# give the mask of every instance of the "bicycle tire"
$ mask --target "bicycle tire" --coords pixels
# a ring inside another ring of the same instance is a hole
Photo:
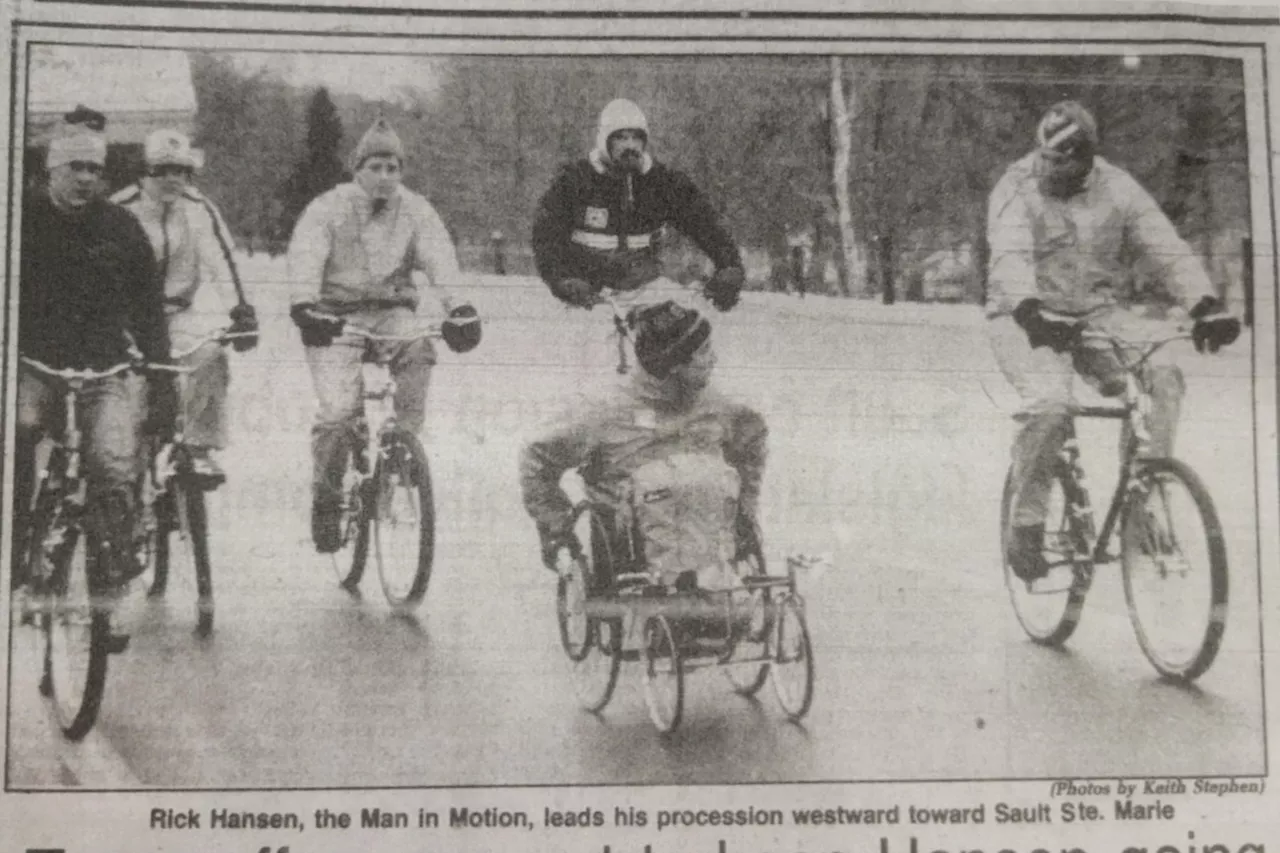
[[[153,506],[156,529],[150,534],[154,537],[150,545],[153,568],[152,580],[147,593],[147,598],[162,598],[167,590],[171,560],[171,554],[169,536],[176,512],[172,495],[167,492],[157,496]]]
[[[430,579],[434,555],[435,536],[433,492],[428,459],[419,439],[407,430],[395,429],[384,433],[372,481],[375,498],[369,505],[369,525],[373,528],[374,554],[383,591],[390,605],[397,610],[407,610],[417,606],[426,594]],[[397,526],[395,519],[390,517],[390,500],[384,492],[394,485],[391,477],[400,477],[399,485],[409,499],[409,514],[416,516],[417,533],[406,538],[416,540],[415,554],[405,555],[412,566],[412,579],[403,593],[391,576],[398,558],[388,552],[389,531]],[[400,471],[393,471],[392,466],[402,466]]]
[[[742,635],[737,642],[766,643],[773,626],[773,607],[770,587],[762,587],[748,592],[746,604],[734,604],[735,609],[745,607],[749,609],[745,630],[736,625],[734,630]],[[745,697],[754,696],[763,686],[769,676],[769,661],[735,662],[731,659],[722,667],[722,672],[736,694]],[[760,544],[760,537],[754,525],[750,525],[750,540],[740,545],[742,553],[737,561],[737,570],[740,577],[749,578],[761,578],[766,576],[765,560]],[[736,622],[739,614],[733,615]]]
[[[214,606],[207,509],[204,489],[194,477],[179,475],[174,484],[177,491],[176,499],[185,505],[185,513],[179,512],[179,519],[185,518],[185,531],[180,531],[188,536],[194,564],[197,593],[197,633],[205,637],[212,631],[214,620]]]
[[[1156,647],[1151,635],[1154,626],[1144,625],[1136,599],[1138,595],[1136,579],[1138,556],[1150,558],[1149,554],[1134,553],[1143,549],[1138,535],[1151,532],[1136,524],[1137,514],[1153,489],[1132,489],[1127,499],[1121,533],[1121,559],[1126,599],[1129,615],[1143,653],[1160,674],[1177,681],[1191,682],[1209,669],[1218,654],[1225,630],[1229,589],[1228,560],[1222,526],[1209,491],[1197,474],[1186,464],[1172,457],[1143,460],[1136,476],[1141,481],[1162,476],[1181,483],[1189,494],[1204,530],[1209,573],[1207,619],[1204,631],[1197,636],[1195,649],[1186,660],[1175,661],[1165,658]],[[1178,619],[1176,629],[1180,635],[1187,631],[1186,620]],[[1169,531],[1169,539],[1175,540],[1175,532]],[[1152,542],[1146,547],[1159,546]],[[1161,575],[1166,571],[1162,563]]]
[[[685,688],[682,656],[670,621],[663,615],[653,615],[646,620],[644,630],[644,657],[643,688],[645,700],[652,723],[662,735],[674,732],[682,720]],[[662,689],[661,678],[657,670],[664,659],[669,661],[669,678],[672,695],[667,703],[662,701],[658,694]]]
[[[363,577],[367,562],[370,540],[370,527],[374,478],[365,478],[359,469],[358,461],[363,450],[364,435],[354,427],[346,431],[340,450],[344,472],[343,483],[341,526],[341,547],[329,555],[331,563],[340,586],[354,594]]]
[[[1000,547],[1006,585],[1016,617],[1027,636],[1037,644],[1056,648],[1067,641],[1078,626],[1082,614],[1083,604],[1092,581],[1091,567],[1087,570],[1073,570],[1071,583],[1067,589],[1051,593],[1034,593],[1013,570],[1008,558],[1008,548],[1013,481],[1011,467],[1006,476],[1002,495],[1000,533]],[[1063,517],[1056,523],[1067,530],[1060,530],[1058,535],[1067,539],[1073,547],[1078,547],[1080,536],[1075,526],[1081,522],[1073,517],[1067,505],[1073,500],[1088,499],[1078,493],[1079,488],[1066,469],[1065,464],[1061,462],[1054,467],[1051,487],[1056,484],[1063,497]],[[1042,619],[1031,611],[1038,600],[1048,615]],[[1060,603],[1060,613],[1057,604],[1048,602],[1049,595],[1055,595]],[[1046,532],[1051,526],[1046,518]],[[1069,554],[1069,559],[1075,559],[1077,555]]]
[[[91,555],[96,549],[93,536],[75,524],[70,524],[58,555],[50,568],[49,602],[41,616],[41,627],[45,640],[41,692],[52,700],[54,715],[64,737],[72,742],[82,740],[96,723],[105,690],[111,629],[109,609],[94,603],[104,593],[89,571]],[[89,627],[87,639],[87,662],[80,677],[68,673],[65,679],[59,673],[66,668],[58,637],[58,628],[66,624],[65,619],[72,615],[64,600],[72,587],[74,574],[83,574],[83,587],[89,595]],[[71,680],[80,691],[78,701],[70,697]]]

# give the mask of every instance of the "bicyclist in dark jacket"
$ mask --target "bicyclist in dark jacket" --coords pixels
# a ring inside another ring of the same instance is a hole
[[[1123,369],[1112,352],[1078,346],[1085,328],[1121,335],[1142,321],[1118,305],[1119,287],[1132,276],[1133,262],[1143,259],[1157,271],[1161,282],[1195,321],[1193,333],[1197,349],[1211,352],[1239,337],[1240,321],[1226,314],[1201,263],[1149,194],[1127,172],[1096,155],[1098,132],[1094,117],[1078,103],[1064,101],[1048,110],[1037,127],[1037,149],[1011,165],[991,192],[988,216],[989,263],[987,312],[993,349],[1001,369],[1022,398],[1021,429],[1014,443],[1012,527],[1007,558],[1018,576],[1030,582],[1048,573],[1043,544],[1052,465],[1068,433],[1073,377],[1077,371],[1105,395],[1123,391]],[[1170,456],[1185,384],[1179,367],[1169,362],[1150,364],[1151,403],[1149,456]]]
[[[648,149],[648,125],[642,110],[629,100],[614,100],[601,112],[596,144],[588,156],[565,167],[540,201],[533,226],[532,243],[538,272],[555,296],[570,305],[589,307],[604,288],[634,305],[659,303],[669,297],[673,284],[663,281],[657,242],[661,227],[671,225],[698,245],[714,264],[715,272],[704,291],[714,306],[727,311],[737,303],[744,278],[740,253],[712,205],[685,174],[654,159]]]
[[[18,341],[20,354],[56,369],[102,369],[130,361],[130,335],[146,361],[166,361],[170,351],[163,308],[163,292],[148,238],[132,214],[104,200],[102,173],[106,160],[105,117],[84,108],[69,115],[50,142],[46,162],[50,180],[46,191],[33,193],[23,202]],[[78,421],[83,434],[90,512],[101,513],[108,532],[133,534],[133,483],[138,470],[140,409],[144,384],[148,391],[149,420],[157,430],[176,404],[172,382],[126,373],[87,383],[79,397]],[[35,448],[43,432],[54,427],[62,412],[62,391],[29,368],[19,367],[15,449],[15,532],[24,531],[32,498]],[[139,569],[124,543],[113,540],[104,544],[114,549],[106,563],[114,586],[123,583]],[[26,561],[14,559],[16,572]],[[15,547],[21,548],[20,535],[14,537]],[[15,586],[26,580],[15,575]]]

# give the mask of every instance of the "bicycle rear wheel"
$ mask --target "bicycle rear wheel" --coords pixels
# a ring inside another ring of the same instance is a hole
[[[339,548],[330,554],[330,561],[339,584],[349,592],[356,593],[367,563],[370,539],[370,524],[373,511],[374,479],[361,470],[363,463],[364,434],[361,429],[351,428],[347,433],[340,451],[343,469],[341,492],[342,501],[339,520]]]
[[[1186,464],[1174,459],[1154,459],[1143,462],[1127,500],[1121,538],[1123,579],[1130,618],[1144,655],[1163,676],[1189,682],[1204,673],[1212,664],[1220,648],[1225,627],[1229,586],[1227,556],[1221,524],[1206,486]]]
[[[89,560],[95,543],[78,522],[67,517],[64,505],[58,504],[35,523],[31,545],[33,582],[37,584],[35,592],[40,602],[39,623],[45,638],[41,692],[51,699],[56,719],[64,736],[71,741],[81,740],[96,723],[105,687],[110,637],[110,612],[99,584],[92,579]]]
[[[812,702],[814,685],[814,666],[810,638],[802,607],[798,599],[792,595],[785,595],[777,604],[775,641],[772,656],[771,676],[776,696],[782,709],[792,721],[797,721],[807,714]]]
[[[378,573],[386,599],[397,610],[411,609],[421,602],[427,590],[433,561],[435,538],[433,495],[428,461],[424,450],[417,437],[405,430],[395,429],[384,434],[373,480],[373,492],[376,497],[370,512]]]
[[[154,540],[151,546],[154,574],[148,597],[161,597],[165,593],[173,564],[190,565],[196,585],[197,634],[205,637],[212,632],[215,611],[208,534],[207,508],[204,490],[196,479],[180,472],[171,482],[168,490],[157,497],[154,506]]]
[[[1050,567],[1050,576],[1029,584],[1017,576],[1008,558],[1011,524],[1012,470],[1006,477],[1003,493],[1001,515],[1001,552],[1006,584],[1016,616],[1026,634],[1036,643],[1047,646],[1059,646],[1071,636],[1079,623],[1085,598],[1092,581],[1092,565],[1081,562],[1088,559],[1088,543],[1079,526],[1083,522],[1071,512],[1072,506],[1087,498],[1078,494],[1078,486],[1060,464],[1055,469],[1051,485],[1045,524],[1044,553]]]

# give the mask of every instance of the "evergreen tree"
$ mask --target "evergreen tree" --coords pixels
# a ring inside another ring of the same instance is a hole
[[[321,87],[313,97],[307,109],[307,130],[304,156],[282,189],[282,232],[290,235],[298,219],[308,204],[316,197],[344,180],[348,176],[338,153],[344,131],[336,108],[326,88]]]

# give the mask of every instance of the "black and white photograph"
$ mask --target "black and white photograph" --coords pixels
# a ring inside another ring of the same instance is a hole
[[[450,826],[494,832],[483,849],[605,849],[555,841],[558,826],[618,827],[629,790],[697,810],[705,793],[734,806],[700,836],[701,818],[658,815],[657,850],[751,849],[724,839],[733,826],[806,851],[802,813],[774,806],[775,790],[827,792],[851,810],[812,823],[999,823],[1039,829],[1043,848],[1077,814],[1048,795],[1120,793],[1135,778],[1165,799],[1098,801],[1109,821],[1185,818],[1227,799],[1178,800],[1180,780],[1227,780],[1261,794],[1268,772],[1264,591],[1276,566],[1276,274],[1271,96],[1277,29],[1177,17],[1013,19],[874,19],[860,35],[857,15],[638,16],[611,32],[605,14],[405,16],[404,30],[352,11],[353,32],[283,25],[277,8],[256,27],[196,26],[205,4],[161,4],[164,24],[13,21],[4,393],[5,799],[56,815],[50,794],[142,792],[246,795],[131,804],[133,840],[159,851],[188,805],[194,829],[308,829],[330,828],[306,792],[436,792],[431,809],[349,810],[364,829],[424,826],[403,849],[454,849]],[[1188,822],[1149,847],[1152,853],[1214,840]],[[851,849],[916,850],[917,837],[880,833]],[[618,806],[553,813],[576,790]],[[446,805],[471,790],[497,789],[458,812]],[[214,834],[205,849],[262,846]]]

